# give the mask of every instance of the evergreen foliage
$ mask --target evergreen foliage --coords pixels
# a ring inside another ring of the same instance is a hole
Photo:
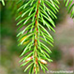
[[[48,32],[52,30],[54,32],[55,32],[54,27],[55,27],[55,23],[54,23],[53,19],[57,19],[57,15],[56,17],[57,12],[59,12],[59,0],[19,0],[17,3],[17,5],[21,3],[20,7],[18,8],[17,13],[19,13],[17,18],[15,19],[20,21],[17,24],[17,26],[19,26],[18,30],[21,31],[17,34],[18,40],[19,41],[21,42],[17,45],[24,45],[23,51],[21,55],[21,57],[24,57],[19,61],[24,63],[20,66],[25,66],[27,63],[28,65],[24,71],[24,72],[28,70],[30,67],[29,74],[33,73],[32,74],[36,73],[34,74],[37,74],[39,71],[41,66],[41,68],[45,73],[45,70],[48,70],[46,66],[47,66],[47,60],[48,62],[52,62],[52,61],[49,54],[51,54],[51,50],[49,48],[46,44],[47,42],[49,45],[53,47],[53,44],[54,40],[50,33]],[[71,16],[73,19],[74,13],[74,4],[72,4],[72,1],[74,0],[64,0],[65,6],[67,7],[69,14],[71,11]],[[43,43],[43,41],[46,42],[46,43]],[[46,25],[47,29],[45,27]],[[73,12],[72,10],[73,8]]]
[[[20,20],[17,24],[17,26],[19,26],[18,30],[20,30],[20,31],[17,36],[18,38],[19,36],[18,41],[20,41],[19,45],[22,45],[25,41],[25,47],[22,49],[24,49],[21,55],[21,57],[24,56],[20,61],[20,62],[23,61],[23,64],[20,66],[24,66],[29,63],[29,64],[24,71],[27,71],[28,68],[31,67],[29,73],[30,74],[30,73],[34,74],[33,73],[37,74],[37,71],[38,73],[40,66],[43,71],[48,70],[46,67],[47,63],[48,62],[46,61],[51,62],[53,61],[51,60],[49,55],[51,52],[51,51],[46,44],[41,41],[43,41],[47,42],[49,45],[53,47],[53,42],[54,40],[50,33],[47,31],[49,30],[50,32],[51,30],[55,32],[56,31],[52,28],[55,27],[55,24],[53,20],[55,18],[57,18],[56,13],[60,10],[58,10],[59,8],[58,3],[59,5],[59,1],[57,0],[50,0],[50,2],[47,0],[24,0],[22,4],[18,9],[17,12],[21,15],[17,15],[19,16],[15,19],[18,20],[18,19]],[[22,0],[18,0],[20,1],[16,4],[20,4],[18,3],[22,2]],[[23,28],[25,25],[26,27],[21,30],[22,26]],[[45,26],[49,29],[47,30],[47,29],[43,26]],[[27,53],[28,53],[28,55],[24,55]],[[21,18],[23,19],[20,19]]]
[[[74,5],[73,0],[64,0],[65,6],[67,7],[68,13],[71,13],[71,17],[74,18]]]

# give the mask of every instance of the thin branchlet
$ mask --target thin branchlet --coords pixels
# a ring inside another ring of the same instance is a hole
[[[34,47],[36,47],[34,56],[35,58],[35,59],[34,71],[36,74],[36,70],[38,66],[38,61],[37,52],[38,46],[37,48],[38,44],[38,40],[37,42],[38,38],[38,20],[39,16],[38,18],[39,12],[39,10],[40,0],[38,0],[37,8],[35,16],[35,31],[36,29],[35,36],[34,43]],[[36,65],[36,66],[35,67],[35,65]]]

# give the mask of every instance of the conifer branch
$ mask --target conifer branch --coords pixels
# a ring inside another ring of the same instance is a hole
[[[71,15],[70,15],[73,19],[74,17],[74,5],[73,0],[64,0],[65,6],[67,7],[68,13],[71,13]]]
[[[53,46],[53,44],[52,44],[54,40],[50,33],[49,34],[48,30],[50,31],[53,30],[51,31],[56,31],[52,28],[55,27],[55,24],[53,20],[53,19],[58,17],[56,17],[56,13],[58,12],[59,5],[58,7],[59,1],[57,0],[49,0],[51,1],[47,0],[28,0],[30,1],[24,0],[26,1],[23,1],[23,4],[18,8],[17,12],[19,12],[20,16],[19,14],[17,18],[16,19],[16,20],[20,19],[20,20],[17,24],[19,26],[18,30],[20,30],[20,31],[17,36],[18,38],[19,36],[18,41],[19,41],[21,42],[17,45],[21,45],[26,44],[23,46],[25,46],[23,51],[21,55],[21,57],[24,56],[20,61],[20,62],[24,61],[22,62],[26,62],[21,65],[21,66],[25,66],[26,64],[30,63],[24,71],[27,71],[28,68],[31,67],[29,71],[29,74],[32,74],[30,73],[35,74],[33,73],[37,74],[39,71],[40,66],[42,70],[45,71],[45,69],[48,70],[46,67],[47,61],[50,62],[52,62],[52,60],[51,60],[49,55],[51,52],[51,51],[48,46],[44,43],[41,43],[44,41],[50,45],[51,46]],[[26,28],[25,27],[22,31],[21,28],[23,27],[25,26],[23,25],[27,25]],[[19,0],[18,4],[19,3],[22,2],[21,0]],[[47,29],[43,26],[45,26],[49,29],[47,30]],[[29,53],[29,55],[24,55],[27,53]],[[21,19],[19,18],[23,18]]]
[[[56,31],[54,30],[55,24],[53,19],[57,19],[57,15],[56,17],[57,12],[59,12],[59,0],[22,0],[24,1],[20,0],[19,0],[17,4],[22,3],[22,5],[18,8],[17,12],[19,13],[16,19],[16,20],[20,20],[19,21],[17,24],[18,27],[19,25],[18,30],[21,31],[17,34],[18,40],[19,41],[21,42],[17,45],[24,45],[24,49],[21,55],[22,56],[20,57],[25,56],[19,61],[24,63],[20,66],[25,66],[27,63],[28,65],[24,71],[24,72],[28,70],[30,67],[29,74],[37,74],[39,72],[40,68],[45,72],[45,70],[48,70],[46,66],[47,65],[47,61],[50,62],[54,61],[50,59],[50,55],[48,55],[52,52],[50,48],[49,48],[51,45],[53,48],[53,44],[54,40],[51,34],[50,33],[51,29],[54,33]],[[49,44],[49,47],[46,45],[46,43]],[[25,29],[24,27],[25,25]],[[27,54],[29,55],[26,55]]]
[[[38,22],[39,16],[38,18],[39,12],[39,10],[40,0],[38,0],[37,4],[36,8],[37,6],[35,17],[36,18],[35,21],[35,34],[34,45],[35,49],[34,50],[34,57],[35,61],[34,64],[34,70],[35,74],[37,74],[36,71],[38,67],[39,69],[38,62],[38,57],[37,53],[38,45]]]
[[[23,51],[20,56],[21,57],[23,58],[19,61],[24,63],[21,64],[21,66],[24,66],[28,64],[29,65],[25,68],[24,72],[26,72],[30,67],[29,74],[37,74],[39,72],[40,68],[45,72],[45,70],[48,70],[46,66],[47,66],[47,62],[51,62],[54,60],[51,60],[50,55],[52,52],[50,48],[49,48],[51,45],[53,48],[53,44],[54,40],[51,34],[50,33],[51,29],[54,33],[55,32],[54,27],[55,27],[55,23],[53,19],[57,19],[57,15],[56,17],[57,12],[59,12],[59,0],[17,0],[15,3],[17,2],[17,6],[18,6],[17,12],[18,16],[17,16],[16,20],[19,20],[17,24],[19,33],[17,35],[19,43],[18,46],[21,45],[23,45],[24,46]],[[65,6],[67,7],[68,13],[71,13],[71,17],[74,18],[74,5],[73,0],[64,0]],[[5,6],[4,0],[0,0],[4,6]],[[13,4],[15,5],[13,1],[12,0],[11,7],[13,6]],[[15,11],[16,10],[16,6],[13,10]],[[49,47],[46,45],[46,43],[49,44]],[[10,0],[8,3],[10,4]]]

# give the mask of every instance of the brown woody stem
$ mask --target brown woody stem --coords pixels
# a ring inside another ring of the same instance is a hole
[[[35,34],[34,45],[36,49],[34,54],[35,60],[35,64],[36,66],[34,68],[34,70],[35,74],[36,74],[36,67],[37,65],[38,67],[38,62],[37,53],[37,49],[38,41],[37,43],[38,35],[38,17],[39,11],[38,11],[40,3],[40,0],[38,0],[37,9],[35,16],[36,20],[35,21],[35,27],[36,33]]]

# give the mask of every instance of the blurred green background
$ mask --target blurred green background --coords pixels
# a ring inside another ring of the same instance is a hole
[[[0,59],[0,74],[28,74],[28,72],[24,73],[23,71],[25,67],[21,68],[23,67],[20,67],[20,65],[19,60],[22,59],[18,56],[21,54],[22,50],[22,46],[19,46],[18,48],[17,44],[18,44],[16,36],[18,32],[17,31],[17,27],[16,25],[17,21],[15,21],[16,15],[16,8],[17,10],[16,1],[18,0],[9,1],[11,0],[6,0],[5,4],[7,5],[3,6],[2,5],[0,2],[0,56],[1,54]],[[70,15],[67,14],[67,11],[62,0],[60,0],[60,7],[58,15],[57,13],[58,19],[56,19],[54,20],[56,24],[56,29],[55,27],[56,32],[55,33],[51,32],[55,40],[54,41],[54,46],[55,47],[51,48],[52,52],[52,54],[50,55],[53,60],[53,62],[52,63],[48,63],[49,72],[50,71],[58,71],[63,70],[70,71],[72,70],[73,72],[74,68],[72,67],[74,67],[73,63],[74,63],[73,59],[74,57],[74,24],[73,19],[70,18]],[[51,73],[47,72],[45,74],[51,74]],[[44,74],[42,71],[41,72],[40,74]],[[60,73],[63,74],[67,74],[65,73]],[[52,74],[56,74],[54,73],[52,73]]]

